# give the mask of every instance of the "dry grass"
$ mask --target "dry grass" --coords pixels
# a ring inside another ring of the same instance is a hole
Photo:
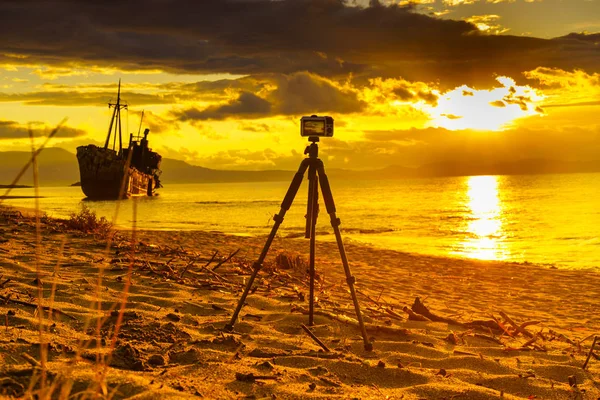
[[[27,359],[33,367],[28,388],[23,388],[13,387],[2,384],[3,389],[0,393],[6,395],[12,391],[12,395],[20,398],[41,400],[54,399],[64,400],[76,397],[80,399],[114,398],[115,390],[109,392],[107,385],[107,373],[126,305],[129,287],[131,282],[131,269],[135,255],[134,245],[136,228],[135,213],[132,226],[133,238],[130,267],[127,277],[127,284],[124,289],[119,303],[115,303],[111,309],[119,308],[119,317],[112,339],[107,348],[103,350],[99,339],[97,351],[105,354],[98,358],[95,367],[96,374],[92,384],[84,391],[74,390],[73,366],[79,360],[85,345],[81,340],[75,354],[73,365],[68,368],[59,376],[48,370],[48,337],[47,327],[53,325],[53,312],[46,312],[43,303],[49,304],[49,309],[53,310],[57,282],[65,244],[67,239],[65,235],[62,242],[53,273],[52,287],[49,299],[45,302],[39,257],[42,238],[41,223],[50,220],[39,208],[39,176],[37,157],[65,123],[66,118],[50,133],[43,144],[37,150],[34,144],[32,131],[30,131],[32,157],[15,178],[5,195],[11,192],[13,186],[17,184],[29,167],[32,167],[35,194],[36,198],[34,211],[36,232],[35,255],[35,263],[37,278],[37,299],[36,297],[40,353],[39,361],[34,358]],[[79,212],[73,212],[68,219],[61,221],[65,228],[107,239],[106,253],[108,253],[113,237],[112,233],[114,224],[104,217],[98,217],[96,213],[84,204]],[[96,301],[101,312],[99,294],[102,289],[102,271],[97,279]],[[118,201],[115,208],[114,221],[118,218],[119,204]],[[87,329],[91,321],[85,321],[83,332]],[[100,326],[104,322],[101,318],[97,331],[98,338]],[[124,181],[121,186],[121,198],[125,187]],[[15,216],[24,216],[17,210]],[[90,308],[95,308],[97,304],[91,304]],[[5,389],[10,389],[7,394]]]
[[[69,218],[64,222],[67,228],[80,231],[89,234],[94,234],[103,237],[107,237],[111,232],[113,228],[113,224],[104,217],[103,216],[99,218],[94,211],[90,210],[87,206],[83,205],[82,209],[77,213],[71,213]]]

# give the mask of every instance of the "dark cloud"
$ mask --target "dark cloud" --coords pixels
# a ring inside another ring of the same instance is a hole
[[[271,132],[271,128],[268,124],[264,123],[253,123],[245,122],[238,125],[239,129],[244,131],[262,133],[266,133]]]
[[[526,37],[483,35],[469,22],[438,19],[413,12],[412,8],[373,2],[371,7],[357,7],[343,0],[206,0],[195,2],[180,0],[138,0],[116,3],[108,1],[33,0],[29,1],[4,1],[0,3],[0,54],[0,62],[57,65],[91,64],[129,69],[161,69],[178,72],[255,74],[268,72],[288,74],[306,70],[325,76],[402,76],[410,80],[433,81],[443,78],[443,83],[450,85],[491,81],[494,73],[517,77],[521,72],[543,66],[571,69],[577,67],[589,71],[599,69],[600,57],[597,47],[598,35],[573,34],[551,40]]]
[[[268,99],[273,102],[276,106],[277,113],[287,115],[311,114],[315,113],[320,114],[330,112],[345,113],[349,113],[361,111],[366,105],[366,104],[358,100],[356,93],[345,91],[336,86],[330,81],[316,75],[305,72],[299,72],[299,73],[283,76],[276,77],[275,82],[277,89],[268,95]]]
[[[417,91],[418,92],[411,91],[408,87],[402,86],[396,88],[392,90],[393,94],[397,96],[400,100],[405,101],[410,101],[423,100],[427,103],[433,105],[437,105],[438,96],[431,92]]]
[[[497,100],[489,103],[490,105],[495,107],[502,108],[506,107],[506,103],[501,100]]]
[[[191,108],[173,112],[177,119],[184,122],[202,120],[220,120],[230,118],[254,118],[263,117],[270,114],[272,107],[271,103],[260,97],[252,93],[246,92],[241,92],[237,98],[224,105],[213,105],[201,110],[196,108]]]
[[[116,88],[115,91],[97,91],[93,92],[81,91],[54,91],[50,90],[46,91],[21,93],[8,93],[0,92],[0,102],[22,102],[28,105],[45,105],[68,106],[102,106],[111,101],[116,100]],[[137,106],[156,104],[171,104],[178,100],[172,95],[155,95],[139,93],[126,93],[121,96],[121,101],[125,103],[128,102]]]
[[[29,139],[29,132],[31,131],[34,137],[46,136],[53,128],[44,125],[44,124],[37,122],[26,125],[20,124],[14,121],[0,120],[0,140],[15,139]],[[62,126],[55,135],[56,138],[73,138],[85,136],[86,132],[83,130],[66,126]]]
[[[193,107],[185,110],[172,112],[180,121],[213,120],[232,118],[259,118],[280,115],[324,114],[329,112],[342,113],[350,113],[362,111],[366,107],[365,103],[359,100],[356,92],[349,89],[343,89],[330,80],[307,72],[299,72],[288,75],[276,74],[260,75],[250,78],[244,78],[237,80],[223,80],[216,82],[200,82],[186,87],[190,89],[200,91],[208,90],[216,95],[219,91],[242,89],[237,98],[221,105],[213,105],[200,109]],[[243,90],[250,89],[258,93],[265,90],[264,98],[253,92]]]

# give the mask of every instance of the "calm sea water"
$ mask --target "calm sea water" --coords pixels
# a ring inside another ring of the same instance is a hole
[[[550,264],[562,267],[600,267],[600,174],[566,174],[559,175],[447,177],[420,179],[375,181],[331,181],[332,189],[345,238],[382,247],[415,253]],[[261,183],[187,184],[165,185],[158,197],[138,199],[138,227],[151,229],[205,230],[247,235],[268,234],[273,223],[271,218],[277,211],[290,182]],[[113,219],[116,201],[84,201],[79,187],[41,187],[39,200],[42,209],[52,216],[66,217],[84,204],[99,214]],[[303,232],[307,193],[304,183],[280,230],[280,235],[299,235]],[[133,200],[120,201],[120,212],[116,223],[123,227],[131,226]],[[328,216],[323,205],[317,229],[322,235],[318,240],[334,240]],[[4,203],[33,208],[33,199],[13,199]],[[11,195],[33,195],[32,189],[14,189]]]

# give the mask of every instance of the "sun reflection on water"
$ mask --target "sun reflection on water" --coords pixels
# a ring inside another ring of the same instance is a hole
[[[460,243],[461,246],[460,253],[468,257],[473,258],[487,260],[501,260],[506,259],[508,255],[504,243],[500,240],[504,234],[502,226],[502,204],[499,198],[498,183],[498,178],[495,176],[475,176],[468,178],[467,184],[468,188],[467,193],[468,206],[470,210],[469,221],[466,229],[468,237]]]

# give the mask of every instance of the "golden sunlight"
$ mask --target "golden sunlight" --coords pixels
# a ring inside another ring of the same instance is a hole
[[[506,249],[499,242],[497,238],[503,234],[502,225],[502,205],[498,195],[498,178],[495,176],[473,176],[467,178],[468,192],[467,190],[468,204],[470,211],[470,220],[467,227],[468,238],[461,243],[461,253],[469,257],[486,260],[499,260],[506,259],[507,255]]]
[[[510,77],[497,77],[496,79],[502,86],[486,90],[477,90],[464,85],[456,88],[441,95],[436,106],[429,110],[435,126],[453,130],[488,130],[498,131],[513,127],[517,119],[544,114],[538,104],[545,98],[540,91],[528,86],[520,86]]]

